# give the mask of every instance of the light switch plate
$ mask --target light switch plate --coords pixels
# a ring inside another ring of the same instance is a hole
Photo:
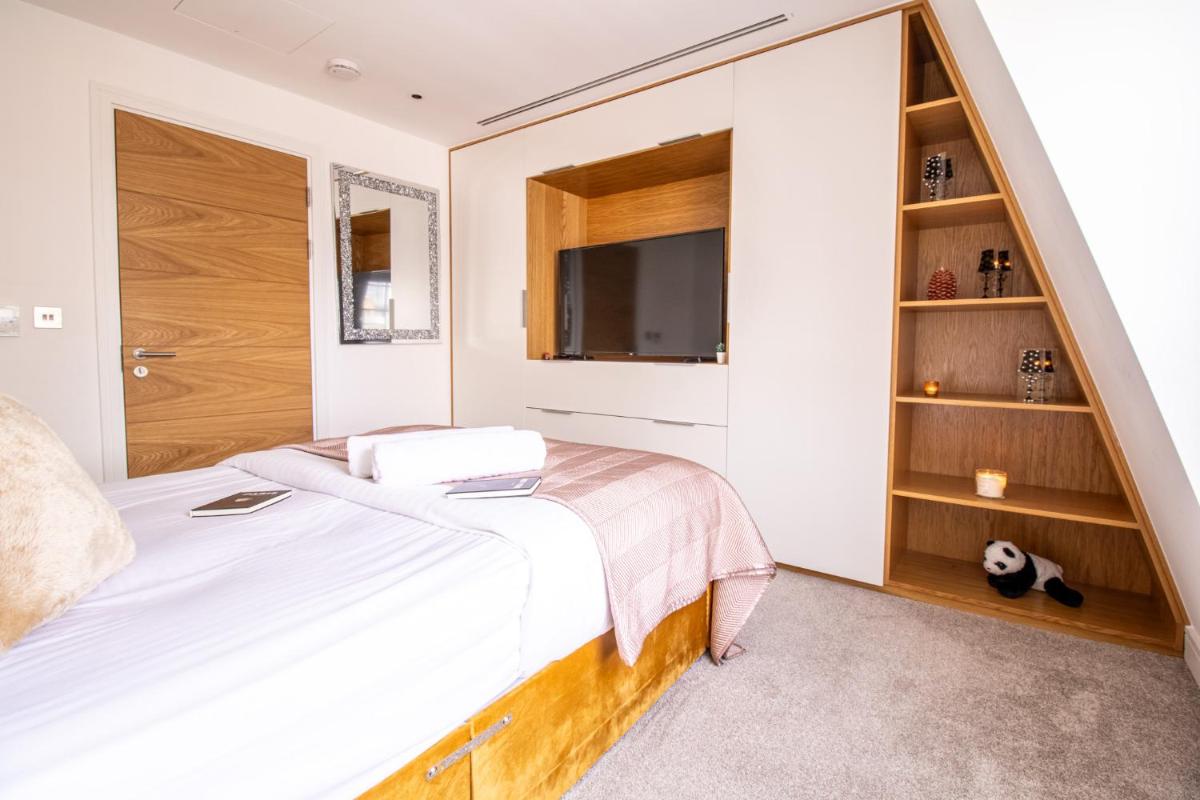
[[[47,307],[35,306],[33,322],[35,328],[62,328],[62,309],[59,307]]]
[[[19,306],[4,305],[0,305],[0,337],[15,337],[20,335],[19,318],[20,320],[20,311]]]

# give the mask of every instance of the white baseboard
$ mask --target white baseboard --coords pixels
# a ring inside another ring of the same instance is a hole
[[[1185,627],[1184,656],[1185,662],[1191,672],[1194,679],[1200,684],[1200,633],[1195,626],[1190,625]]]

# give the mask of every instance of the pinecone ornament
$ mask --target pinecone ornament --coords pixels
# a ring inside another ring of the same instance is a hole
[[[943,267],[934,271],[930,278],[927,291],[927,300],[951,300],[956,298],[957,292],[957,281],[954,273]]]

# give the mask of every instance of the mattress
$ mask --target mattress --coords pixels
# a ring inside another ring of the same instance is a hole
[[[600,561],[585,526],[552,512],[528,511],[533,531],[523,542],[489,531],[487,526],[442,525],[313,489],[298,489],[290,500],[246,517],[189,519],[185,509],[240,490],[288,485],[228,465],[123,482],[103,487],[138,541],[136,560],[58,619],[40,627],[0,659],[0,797],[349,797],[365,790],[399,768],[527,675],[608,629]],[[560,629],[553,622],[575,612],[587,620]],[[558,508],[552,503],[527,499],[526,506]]]

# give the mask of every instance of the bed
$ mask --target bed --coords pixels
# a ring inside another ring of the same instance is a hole
[[[141,797],[489,797],[558,796],[703,652],[709,635],[709,594],[680,605],[648,635],[633,666],[622,663],[615,641],[604,564],[589,526],[566,505],[529,498],[449,502],[439,486],[397,491],[349,476],[342,462],[310,453],[282,449],[238,456],[222,466],[127,481],[104,487],[137,540],[138,557],[61,617],[35,631],[0,661],[0,794],[24,797],[102,796]],[[184,510],[238,490],[293,487],[293,498],[251,516],[189,519]]]

